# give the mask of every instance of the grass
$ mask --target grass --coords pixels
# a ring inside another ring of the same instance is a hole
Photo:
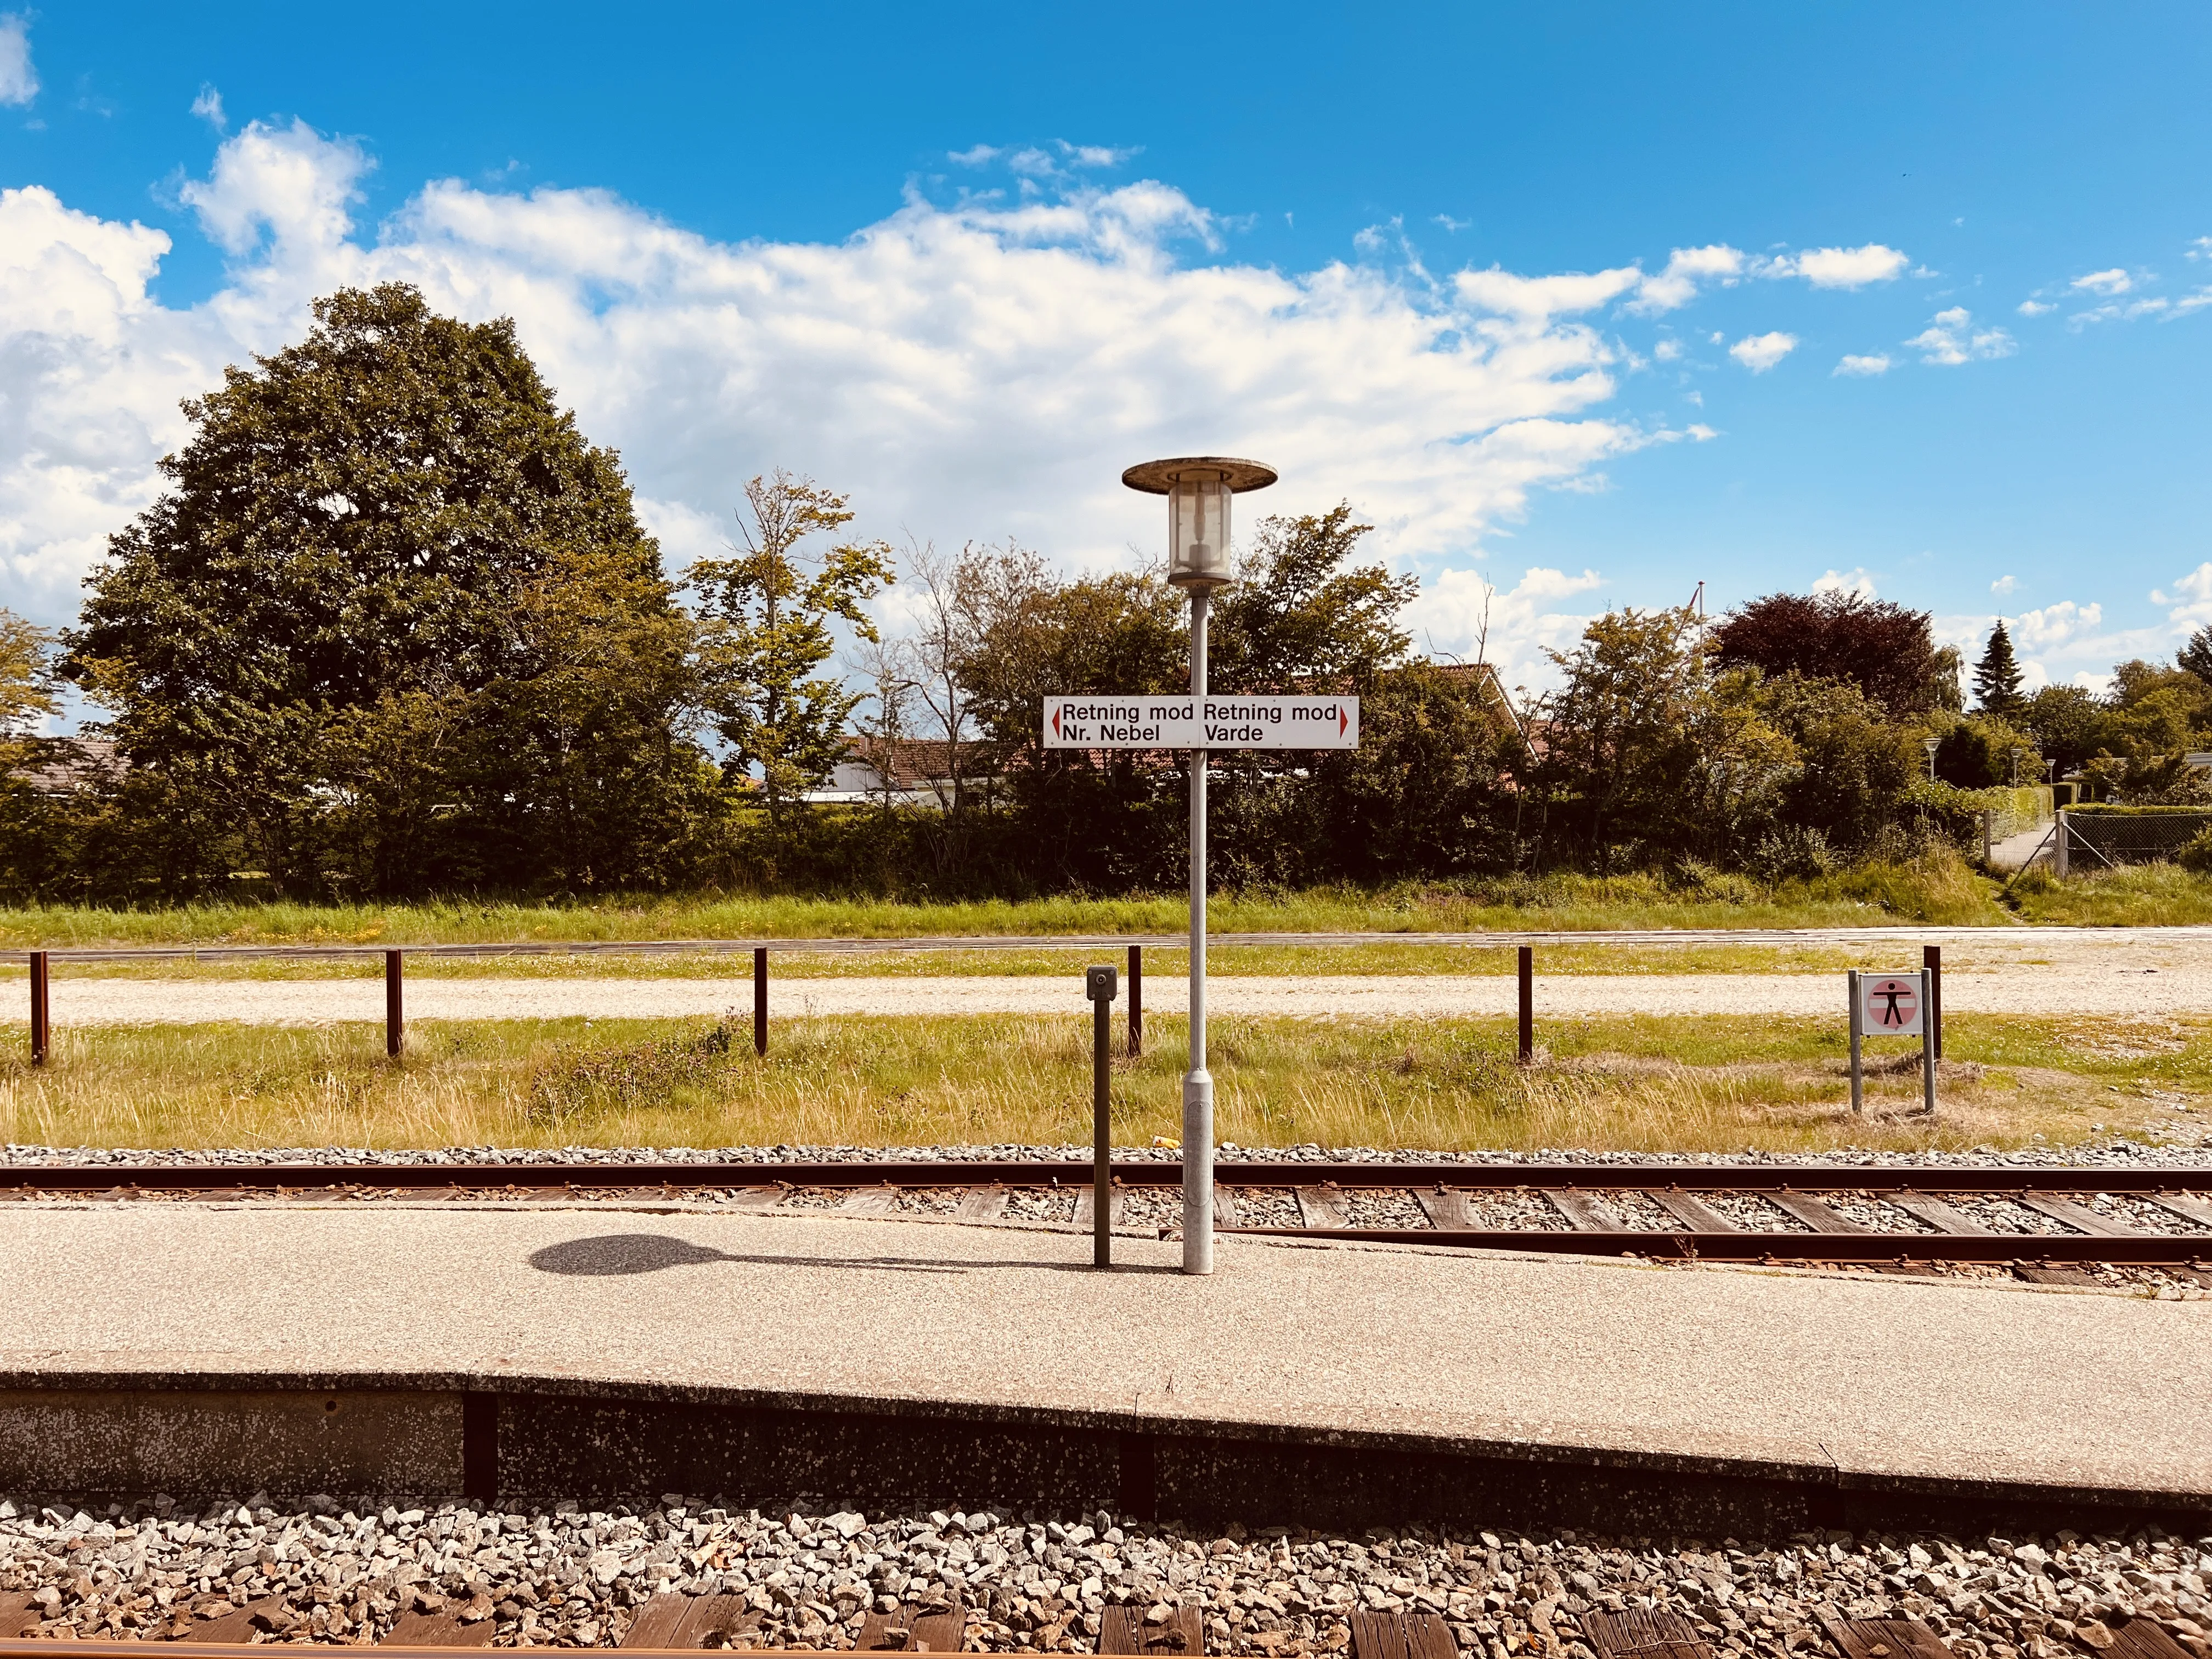
[[[0,910],[0,948],[289,944],[377,945],[670,939],[1167,933],[1183,929],[1188,912],[1181,895],[934,903],[859,898],[647,896],[531,904],[447,901],[394,905],[215,904],[139,909],[52,907]],[[1992,886],[1955,858],[1936,857],[1869,866],[1768,892],[1736,876],[1683,884],[1653,875],[1506,877],[1449,886],[1414,884],[1382,890],[1324,889],[1290,894],[1218,895],[1208,906],[1212,927],[1220,933],[1332,932],[1395,933],[1527,929],[1582,932],[1609,929],[1834,927],[1916,921],[1947,924],[2008,921]]]
[[[1945,926],[2212,924],[2212,879],[2165,864],[2094,872],[2060,884],[2038,870],[2006,884],[1978,874],[1958,856],[1937,852],[1899,863],[1874,863],[1769,890],[1734,875],[1670,880],[1656,875],[1506,877],[1457,884],[1216,896],[1207,911],[1215,933],[1344,933],[1404,941],[1395,958],[1358,949],[1285,945],[1215,956],[1222,972],[1508,973],[1510,951],[1421,944],[1423,934],[1509,931],[1829,929],[1915,923]],[[611,944],[700,939],[745,939],[1057,937],[1179,933],[1188,920],[1181,895],[936,903],[855,897],[637,896],[532,903],[451,900],[386,905],[218,904],[127,909],[65,906],[0,908],[0,949],[351,945]],[[1584,956],[1580,946],[1544,946],[1545,972],[1824,971],[1856,959],[1856,951],[1814,947],[1759,955],[1761,947],[1679,946],[1645,958]],[[544,957],[410,963],[410,971],[451,976],[724,976],[745,969],[726,954],[702,953],[659,959]],[[845,957],[777,957],[778,975],[1067,972],[1064,951],[968,957],[956,951]],[[369,975],[380,969],[364,963],[164,964],[160,972],[272,978]],[[1180,953],[1159,951],[1152,958],[1170,973]]]
[[[63,1031],[48,1068],[0,1065],[0,1138],[12,1143],[142,1146],[1070,1144],[1089,1139],[1088,1027],[1079,1019],[1004,1017],[945,1020],[896,1018],[784,1021],[764,1061],[752,1054],[746,1033],[700,1021],[441,1023],[414,1030],[404,1063],[386,1062],[374,1027],[280,1028],[220,1025]],[[2105,1132],[2190,1133],[2206,1120],[2176,1109],[2212,1095],[2212,1021],[2045,1021],[1953,1016],[1941,1110],[1933,1122],[1913,1115],[1918,1083],[1908,1071],[1870,1079],[1869,1113],[1850,1114],[1837,1022],[1737,1017],[1695,1023],[1635,1017],[1547,1023],[1538,1065],[1513,1064],[1510,1022],[1480,1019],[1329,1022],[1219,1018],[1212,1060],[1220,1139],[1247,1146],[1379,1144],[1394,1147],[1809,1152],[1854,1146],[1890,1151],[2073,1143]],[[1143,1058],[1116,1061],[1115,1137],[1125,1145],[1177,1133],[1182,1022],[1153,1020]]]
[[[2167,862],[2076,872],[2062,883],[2038,870],[2013,884],[2013,897],[2022,920],[2046,925],[2097,926],[2195,925],[2212,923],[2212,879]],[[2093,862],[2085,854],[2076,864]]]

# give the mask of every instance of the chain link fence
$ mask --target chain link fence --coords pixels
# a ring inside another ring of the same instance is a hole
[[[2085,873],[2095,869],[2170,860],[2183,846],[2212,825],[2212,808],[2109,808],[2094,806],[2071,810],[2063,816],[2066,845],[2055,862],[2061,873]]]

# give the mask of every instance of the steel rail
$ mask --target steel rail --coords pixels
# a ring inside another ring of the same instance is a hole
[[[482,1191],[713,1189],[779,1185],[830,1188],[1087,1185],[1092,1165],[1071,1160],[563,1164],[0,1164],[0,1193],[356,1188]],[[2129,1168],[1878,1165],[1724,1165],[1333,1162],[1290,1163],[1219,1159],[1215,1165],[1219,1184],[1243,1188],[1340,1187],[1367,1189],[1799,1193],[1877,1191],[1961,1194],[2212,1192],[2212,1166]],[[1179,1161],[1116,1160],[1112,1179],[1126,1187],[1179,1186]]]
[[[0,1200],[32,1201],[42,1194],[103,1196],[123,1201],[156,1192],[244,1200],[258,1193],[561,1196],[664,1194],[778,1188],[844,1189],[1047,1187],[1080,1189],[1093,1173],[1086,1164],[1046,1161],[941,1162],[589,1165],[526,1164],[8,1166],[0,1169]],[[2058,1233],[1707,1231],[1676,1226],[1662,1229],[1220,1226],[1220,1233],[1275,1238],[1735,1262],[2106,1264],[2212,1269],[2212,1233]],[[2010,1194],[2212,1191],[2212,1170],[1927,1169],[1911,1166],[1764,1169],[1724,1167],[1339,1164],[1286,1164],[1243,1161],[1216,1165],[1221,1188],[1329,1188],[1411,1191],[1834,1193]],[[1126,1161],[1113,1166],[1120,1185],[1163,1190],[1179,1185],[1178,1163]]]

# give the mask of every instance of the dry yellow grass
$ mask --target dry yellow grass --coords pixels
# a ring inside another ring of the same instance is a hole
[[[374,1026],[123,1028],[62,1034],[51,1066],[0,1065],[0,1136],[15,1144],[142,1146],[1080,1144],[1089,1139],[1088,1026],[1071,1018],[1000,1017],[951,1020],[851,1018],[780,1022],[767,1060],[752,1055],[749,1034],[698,1022],[495,1022],[430,1025],[413,1032],[404,1063],[386,1062]],[[2207,1120],[2177,1109],[2202,1100],[2212,1079],[2212,1032],[2204,1023],[2063,1024],[1954,1018],[1942,1109],[1933,1121],[1914,1115],[1917,1080],[1908,1073],[1874,1079],[1866,1115],[1849,1113],[1834,1023],[1744,1018],[1698,1024],[1630,1018],[1558,1024],[1536,1066],[1514,1065],[1506,1021],[1219,1019],[1213,1055],[1220,1139],[1240,1144],[1686,1151],[1966,1148],[2081,1140],[2097,1132],[2189,1133]],[[1115,1138],[1126,1145],[1177,1133],[1182,1023],[1157,1019],[1142,1059],[1116,1060]]]

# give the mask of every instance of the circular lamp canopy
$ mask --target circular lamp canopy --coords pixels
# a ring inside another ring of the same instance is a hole
[[[1219,457],[1189,457],[1156,460],[1128,467],[1121,477],[1124,484],[1135,490],[1158,495],[1170,494],[1177,478],[1185,472],[1205,472],[1225,481],[1231,493],[1242,493],[1267,487],[1279,480],[1275,470],[1251,460]]]

